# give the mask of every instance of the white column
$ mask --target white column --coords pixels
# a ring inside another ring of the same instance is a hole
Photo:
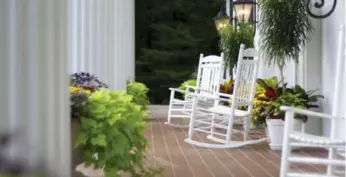
[[[111,89],[120,90],[126,88],[126,80],[134,80],[135,69],[134,20],[134,0],[96,0],[70,0],[70,27],[72,43],[73,44],[70,65],[70,72],[80,72],[82,71],[89,72],[99,77],[99,79],[107,83]]]
[[[10,131],[15,129],[20,130],[26,141],[21,142],[24,146],[12,148],[11,155],[16,156],[20,155],[18,149],[24,151],[31,165],[41,162],[49,169],[54,171],[59,172],[59,176],[69,177],[71,172],[70,167],[70,153],[71,148],[70,144],[70,125],[69,104],[68,81],[68,66],[67,61],[68,57],[67,14],[67,0],[28,0],[24,1],[16,0],[0,0],[0,71],[0,105],[1,117],[0,132],[6,131]]]
[[[257,25],[257,29],[254,38],[254,48],[259,50],[260,63],[259,68],[258,77],[263,79],[275,76],[278,76],[279,74],[278,70],[276,66],[269,66],[267,62],[267,60],[268,58],[263,50],[261,50],[260,45],[260,37],[261,39],[260,32],[260,27],[258,22]],[[261,20],[260,19],[260,15],[261,11],[259,7],[259,5],[257,11],[258,9],[257,21]]]
[[[322,85],[322,55],[322,48],[321,31],[322,33],[321,26],[321,20],[311,18],[311,21],[315,29],[315,31],[311,35],[310,41],[308,41],[305,47],[302,51],[299,58],[298,71],[297,75],[298,75],[297,79],[298,84],[307,90],[312,90],[321,89],[315,94],[321,94],[322,90],[321,91]],[[315,118],[310,118],[306,125],[306,133],[321,134],[321,119]]]

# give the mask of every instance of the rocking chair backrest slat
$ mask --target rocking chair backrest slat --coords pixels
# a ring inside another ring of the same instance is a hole
[[[223,53],[219,56],[212,55],[204,57],[202,53],[200,57],[198,72],[197,75],[197,81],[196,86],[204,90],[207,90],[208,92],[204,91],[200,91],[200,94],[210,95],[211,94],[219,91],[220,83],[222,78],[223,58]]]
[[[242,44],[240,48],[235,78],[234,88],[232,102],[232,107],[233,109],[239,106],[248,106],[248,111],[252,111],[252,104],[255,92],[256,82],[258,70],[259,61],[258,58],[258,53],[255,49],[251,48],[244,50],[245,46]]]

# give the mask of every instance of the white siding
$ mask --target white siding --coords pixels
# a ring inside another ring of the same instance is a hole
[[[323,104],[323,108],[324,112],[331,112],[332,110],[333,96],[335,71],[335,66],[336,62],[337,52],[338,31],[341,24],[346,22],[344,20],[345,14],[345,1],[338,1],[337,7],[335,11],[331,16],[326,19],[322,21],[322,66],[322,92],[326,97],[326,98]],[[326,120],[323,123],[323,132],[325,135],[329,135],[330,129],[330,121]],[[337,125],[340,125],[339,132],[340,138],[345,136],[344,124],[345,123],[341,122]],[[343,96],[346,88],[343,88],[340,96]],[[345,110],[344,108],[340,110]]]
[[[288,84],[288,86],[292,86],[298,84],[308,90],[321,89],[321,57],[320,53],[321,49],[320,45],[321,43],[321,38],[319,37],[321,32],[320,28],[320,21],[312,19],[313,24],[316,29],[314,34],[309,41],[299,57],[299,62],[298,66],[294,61],[287,63],[284,69],[284,74],[285,80]],[[266,78],[276,76],[280,79],[280,75],[279,70],[276,66],[269,66],[266,63],[267,57],[264,52],[260,50],[261,56],[261,63],[259,71],[259,78]],[[309,119],[307,124],[306,131],[312,133],[321,134],[321,121],[316,119]],[[257,30],[257,34],[255,36],[255,45],[258,49],[258,41],[261,39]]]
[[[269,66],[267,62],[268,58],[264,52],[260,50],[259,42],[260,42],[261,38],[261,37],[259,33],[259,27],[258,27],[256,32],[254,41],[255,43],[255,48],[259,49],[260,51],[260,55],[261,63],[259,69],[259,78],[266,78],[276,76],[280,79],[280,72],[278,68],[274,65]],[[285,80],[288,84],[290,87],[290,85],[294,85],[297,83],[296,74],[296,65],[294,61],[290,61],[292,62],[287,63],[284,69],[284,74]],[[260,19],[260,15],[261,11],[260,9],[256,9],[258,10],[258,16],[257,14],[258,22]]]
[[[80,72],[82,71],[89,72],[99,77],[103,81],[109,84],[110,88],[117,90],[125,89],[126,80],[134,80],[135,68],[134,21],[134,0],[76,0],[70,1],[69,15],[71,49],[70,58],[71,56],[69,72]]]

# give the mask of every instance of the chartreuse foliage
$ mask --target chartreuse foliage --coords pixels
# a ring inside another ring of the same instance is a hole
[[[120,172],[128,172],[134,177],[154,176],[159,171],[148,167],[144,167],[145,153],[147,145],[147,141],[144,135],[146,124],[143,118],[146,116],[145,111],[140,106],[133,103],[133,97],[124,91],[111,91],[106,89],[102,89],[95,92],[90,95],[88,103],[82,107],[81,125],[81,129],[78,134],[75,146],[81,148],[84,153],[84,159],[87,166],[94,164],[96,168],[103,168],[105,172],[106,177],[120,177]]]
[[[184,90],[187,88],[187,85],[192,86],[196,86],[196,80],[195,79],[191,79],[191,80],[184,81],[179,87],[179,89]],[[190,91],[192,92],[195,90],[191,88],[190,87]]]
[[[137,82],[127,82],[127,94],[132,95],[133,97],[133,103],[134,103],[141,106],[143,110],[147,110],[147,106],[151,103],[150,102],[148,98],[147,94],[149,90],[143,83]]]
[[[188,85],[191,86],[196,86],[197,83],[195,82],[197,82],[196,79],[192,79],[185,81],[179,85],[181,86],[178,87],[178,89],[185,90],[186,90],[186,89]],[[192,88],[189,89],[190,92],[194,92],[195,90]],[[182,95],[185,96],[185,94]]]

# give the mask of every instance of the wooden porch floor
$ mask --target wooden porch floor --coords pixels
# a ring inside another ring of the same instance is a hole
[[[146,134],[151,144],[148,154],[148,161],[152,166],[164,168],[164,177],[279,177],[279,172],[281,151],[271,151],[266,143],[247,146],[242,148],[228,149],[213,149],[196,147],[184,142],[184,140],[187,136],[187,129],[175,128],[165,125],[165,116],[167,107],[159,107],[151,108],[151,112],[154,118],[153,120],[149,121],[149,126]],[[291,168],[298,171],[303,171],[324,172],[326,167],[315,165],[294,164]],[[326,157],[327,153],[322,150],[302,149],[294,152],[301,155]],[[196,138],[205,141],[205,134],[197,134]]]

